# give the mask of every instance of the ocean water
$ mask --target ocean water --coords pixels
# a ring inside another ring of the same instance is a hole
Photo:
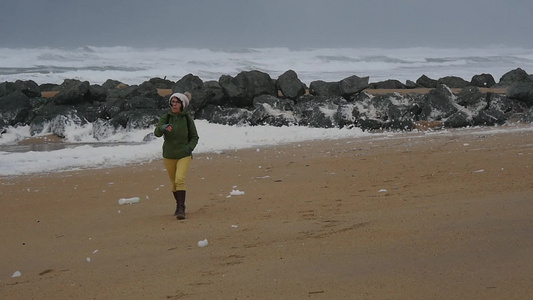
[[[101,84],[110,78],[129,84],[139,84],[153,77],[165,78],[175,81],[190,73],[199,76],[203,81],[218,80],[221,75],[236,76],[240,71],[258,70],[268,73],[273,79],[290,69],[294,70],[306,85],[315,80],[338,81],[355,74],[360,77],[369,76],[372,83],[394,78],[402,82],[409,80],[415,81],[423,75],[436,79],[446,76],[458,76],[469,81],[473,75],[485,73],[492,74],[497,83],[503,74],[519,67],[529,73],[533,73],[533,49],[497,47],[477,48],[405,48],[401,49],[345,48],[295,49],[281,48],[252,48],[227,50],[179,48],[160,48],[98,47],[85,47],[68,49],[48,48],[21,49],[0,48],[0,81],[33,80],[39,84],[48,83],[60,83],[65,79],[87,80],[92,84]]]
[[[476,49],[407,48],[403,49],[339,48],[315,49],[261,48],[223,50],[218,49],[101,47],[87,47],[65,49],[51,48],[0,48],[0,81],[32,80],[39,84],[50,83],[60,84],[66,79],[77,79],[95,84],[102,84],[108,79],[118,80],[131,85],[138,84],[155,77],[177,81],[189,73],[199,76],[203,81],[218,80],[221,75],[236,76],[240,71],[258,70],[268,73],[274,79],[289,69],[294,70],[302,81],[309,85],[313,80],[338,81],[352,75],[369,76],[371,83],[391,79],[416,81],[422,74],[434,79],[446,76],[458,76],[469,81],[474,75],[488,73],[498,82],[502,75],[516,68],[521,68],[529,73],[533,73],[533,49],[509,48],[498,46]],[[152,132],[153,128],[142,130],[119,130],[99,127],[95,124],[78,125],[72,121],[66,128],[66,137],[60,142],[49,138],[49,130],[45,128],[42,133],[32,136],[28,126],[7,129],[0,137],[0,176],[13,176],[79,169],[102,168],[150,161],[161,157],[162,139],[144,141],[145,137]],[[224,126],[197,120],[200,142],[195,153],[207,153],[246,148],[258,147],[311,140],[340,139],[355,139],[369,134],[357,128],[323,129],[298,127],[242,126]],[[532,125],[525,125],[526,130],[532,130]],[[387,132],[384,136],[395,135]]]

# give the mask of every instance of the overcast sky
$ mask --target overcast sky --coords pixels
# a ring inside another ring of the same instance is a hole
[[[56,47],[85,46],[119,46],[174,47],[179,46],[221,48],[250,47],[410,47],[426,46],[441,47],[483,47],[491,45],[515,46],[533,48],[533,0],[488,1],[484,0],[323,0],[119,0],[0,0],[0,47],[23,47],[46,46]]]

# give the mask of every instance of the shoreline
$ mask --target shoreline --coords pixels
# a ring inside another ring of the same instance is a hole
[[[321,299],[358,298],[389,299],[391,295],[414,298],[450,299],[526,298],[532,293],[533,264],[529,258],[532,250],[530,218],[532,214],[531,197],[533,193],[531,130],[493,134],[490,127],[467,133],[455,130],[447,134],[408,133],[391,136],[308,142],[195,155],[189,174],[187,211],[189,219],[178,221],[172,217],[173,205],[163,164],[159,161],[114,168],[68,172],[0,179],[3,217],[2,236],[0,298],[109,298],[122,299],[145,298],[221,298],[225,299],[244,298],[269,299],[310,297]],[[132,205],[117,205],[118,198],[139,196],[142,202]],[[198,247],[197,242],[206,239],[210,242],[205,248]],[[229,197],[232,190],[244,191],[244,195]],[[22,277],[9,278],[16,271],[21,271]]]

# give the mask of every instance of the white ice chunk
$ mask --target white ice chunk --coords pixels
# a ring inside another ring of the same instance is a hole
[[[231,196],[243,195],[246,193],[243,191],[232,189],[232,191],[230,193]]]
[[[139,203],[140,202],[140,198],[138,197],[134,197],[130,198],[122,198],[118,200],[118,204],[120,205],[129,204]]]
[[[198,241],[198,247],[204,247],[208,245],[208,241],[207,239],[203,239],[205,240]]]

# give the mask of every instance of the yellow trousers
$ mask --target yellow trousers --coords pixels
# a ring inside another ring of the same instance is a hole
[[[189,156],[179,159],[170,159],[164,158],[164,164],[169,176],[171,183],[171,188],[173,192],[180,190],[186,190],[185,182],[188,169],[192,158],[191,156]]]

